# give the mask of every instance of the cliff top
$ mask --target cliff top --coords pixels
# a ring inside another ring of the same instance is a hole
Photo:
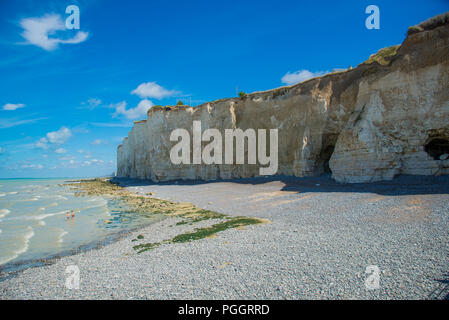
[[[349,78],[357,78],[363,76],[368,76],[377,72],[382,68],[390,66],[391,62],[397,57],[402,45],[404,44],[410,36],[421,32],[431,30],[444,25],[449,25],[449,11],[426,20],[417,25],[409,27],[407,33],[407,37],[401,45],[396,45],[381,49],[376,53],[371,55],[367,60],[361,63],[355,68],[350,68],[343,70],[331,72],[319,77],[312,78],[296,84],[271,89],[262,91],[258,91],[246,94],[240,97],[224,98],[204,103],[193,109],[198,109],[206,105],[218,103],[224,101],[233,101],[237,102],[249,98],[261,95],[272,95],[273,98],[286,93],[290,90],[302,87],[305,90],[312,88],[309,84],[317,80],[325,80],[326,78],[338,76],[350,73],[354,74]],[[148,110],[147,116],[150,116],[153,111],[178,111],[193,108],[191,105],[176,105],[157,105]],[[141,120],[134,123],[140,123],[145,121]]]
[[[443,25],[448,24],[449,24],[449,12],[445,12],[447,13],[444,13],[428,19],[424,21],[417,25],[409,27],[408,29],[407,36],[411,35],[412,34],[424,31],[431,30]]]

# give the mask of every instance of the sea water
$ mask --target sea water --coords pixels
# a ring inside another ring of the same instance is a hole
[[[99,196],[85,196],[75,197],[76,190],[72,190],[69,186],[64,185],[69,180],[57,179],[0,179],[0,269],[5,265],[18,264],[22,261],[30,261],[54,256],[107,238],[122,231],[130,230],[142,225],[155,221],[155,218],[128,211],[123,205],[114,200]],[[76,217],[67,219],[66,213],[73,210]]]

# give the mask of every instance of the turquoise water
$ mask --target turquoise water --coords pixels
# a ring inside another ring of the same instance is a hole
[[[39,259],[51,256],[105,239],[109,236],[124,230],[130,230],[155,220],[129,211],[113,200],[98,196],[92,196],[74,197],[75,192],[63,184],[69,180],[57,179],[24,179],[8,180],[0,180],[0,268],[7,264],[23,261]],[[74,210],[76,217],[67,219],[66,212]]]

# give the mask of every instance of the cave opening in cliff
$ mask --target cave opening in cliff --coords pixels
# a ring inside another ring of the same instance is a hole
[[[425,146],[425,150],[432,158],[436,160],[440,160],[440,157],[445,154],[449,154],[449,140],[448,138],[438,137],[439,138],[434,138],[429,141]]]
[[[335,147],[338,136],[338,134],[328,133],[322,136],[322,144],[320,152],[316,161],[316,167],[315,174],[323,174],[327,175],[332,173],[329,163],[331,157],[334,152]]]
[[[320,155],[320,161],[322,164],[322,173],[325,174],[330,174],[331,172],[331,170],[329,164],[330,159],[334,151],[335,146],[334,145],[330,145],[323,149]]]

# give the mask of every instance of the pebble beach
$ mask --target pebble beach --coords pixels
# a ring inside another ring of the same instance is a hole
[[[326,177],[308,178],[277,177],[240,179],[231,181],[154,183],[139,180],[119,179],[114,180],[131,193],[177,202],[189,202],[200,208],[234,217],[241,216],[262,219],[264,223],[231,228],[198,240],[179,243],[164,243],[167,239],[213,225],[216,221],[210,220],[181,224],[179,217],[171,216],[145,227],[137,229],[108,245],[59,258],[46,266],[31,268],[3,277],[0,281],[0,299],[441,299],[448,299],[449,295],[449,177],[406,177],[384,182],[367,184],[339,184]],[[66,287],[67,266],[78,266],[80,273],[80,289],[70,289]],[[379,286],[374,289],[366,286],[367,266],[376,266],[379,271]],[[162,243],[155,248],[139,253],[133,247],[146,243]]]

